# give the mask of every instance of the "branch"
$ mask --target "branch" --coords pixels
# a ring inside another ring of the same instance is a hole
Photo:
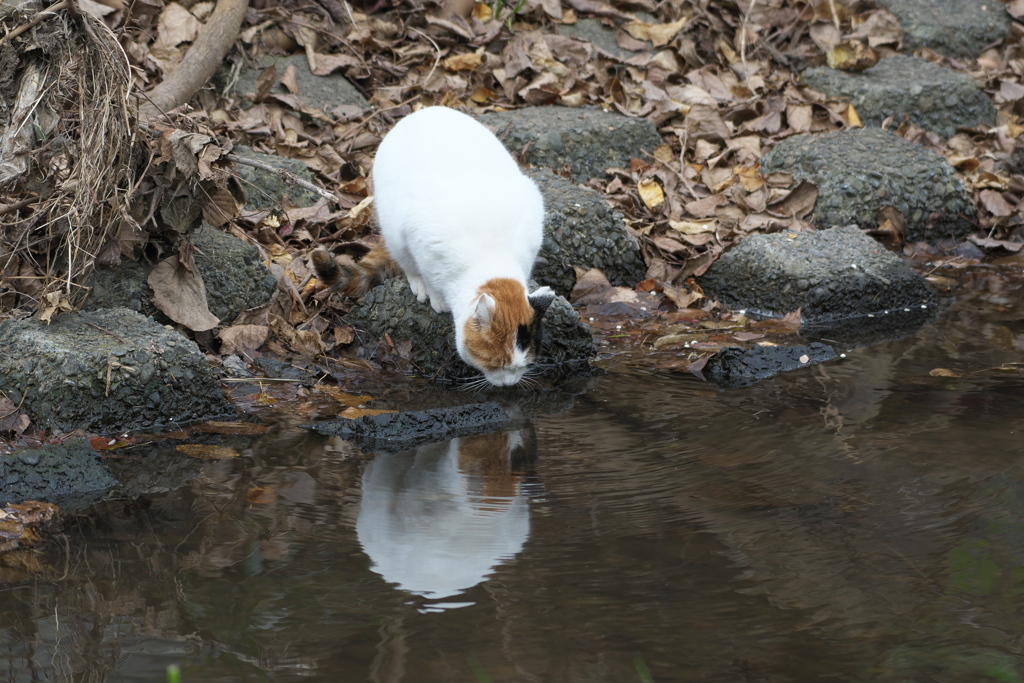
[[[248,7],[248,0],[219,0],[216,9],[176,69],[148,93],[149,101],[140,108],[140,116],[145,119],[154,118],[187,102],[197,90],[213,76],[237,38]]]
[[[56,11],[66,8],[67,4],[64,0],[62,0],[36,13],[31,20],[13,30],[8,34],[0,38],[0,46],[6,41],[11,40],[39,23],[48,16],[53,16]]]
[[[331,201],[336,201],[336,197],[330,193],[320,188],[314,184],[299,177],[287,170],[264,162],[239,156],[235,154],[227,154],[224,158],[235,163],[249,166],[257,168],[279,175],[287,182],[296,184],[315,193],[324,198]]]

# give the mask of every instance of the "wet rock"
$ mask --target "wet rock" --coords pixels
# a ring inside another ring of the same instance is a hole
[[[437,380],[447,381],[480,376],[478,372],[463,362],[456,352],[451,313],[438,314],[427,304],[417,302],[404,277],[391,279],[367,293],[363,300],[348,313],[346,320],[355,327],[363,343],[380,340],[386,332],[395,344],[411,343],[409,359],[423,376]],[[543,317],[544,331],[541,351],[538,355],[537,366],[544,374],[555,376],[589,371],[589,359],[596,355],[591,332],[566,300],[558,296]]]
[[[906,50],[915,50],[926,47],[948,56],[974,58],[988,45],[1003,40],[1009,29],[1009,18],[1002,3],[985,0],[881,0],[880,5],[897,17],[904,32],[903,46]]]
[[[205,224],[193,233],[191,239],[196,248],[195,263],[206,287],[208,308],[227,326],[242,312],[266,303],[276,289],[276,280],[263,263],[255,246]],[[85,282],[93,290],[82,309],[88,311],[122,307],[153,317],[162,322],[169,322],[152,303],[153,292],[147,281],[153,266],[132,262],[125,262],[109,269],[94,271]]]
[[[319,195],[296,184],[290,184],[279,174],[245,164],[235,163],[235,170],[242,182],[246,196],[245,209],[252,210],[280,208],[283,196],[287,196],[292,206],[306,207],[314,205],[319,199]],[[235,155],[285,170],[306,181],[314,182],[314,175],[307,165],[300,160],[259,153],[247,147],[239,146],[234,149]]]
[[[970,76],[910,55],[896,55],[879,61],[877,65],[859,73],[820,67],[809,69],[802,76],[803,82],[830,96],[848,98],[865,125],[878,126],[889,116],[894,116],[897,124],[906,116],[916,125],[947,138],[951,137],[958,127],[995,122],[995,110],[989,98]]]
[[[599,193],[576,185],[545,169],[536,169],[527,173],[537,183],[545,199],[544,241],[532,274],[533,278],[564,296],[569,294],[576,282],[575,266],[586,269],[600,268],[614,285],[632,286],[644,277],[646,267],[635,240],[628,234],[621,214],[613,210]]]
[[[817,342],[807,345],[754,347],[750,348],[733,347],[725,348],[709,360],[704,369],[704,375],[711,381],[725,388],[739,388],[772,377],[780,373],[832,360],[837,354],[831,346]]]
[[[853,225],[822,231],[749,236],[734,249],[723,255],[699,281],[706,293],[733,308],[746,309],[759,316],[777,317],[801,308],[803,320],[810,324],[831,323],[860,316],[875,315],[894,309],[930,307],[934,304],[934,297],[921,276],[907,266],[896,256]]]
[[[36,319],[10,320],[0,323],[0,389],[29,415],[36,426],[66,432],[76,429],[105,433],[152,428],[167,424],[233,414],[233,409],[196,344],[179,333],[133,311],[123,308],[59,315],[48,326]]]
[[[240,66],[235,83],[231,83],[231,69],[226,67],[221,69],[217,76],[219,88],[239,97],[243,108],[251,107],[253,103],[247,97],[256,93],[256,82],[261,71],[272,66],[276,67],[278,76],[283,76],[289,66],[295,66],[298,95],[293,95],[278,81],[271,90],[271,95],[278,95],[286,98],[291,102],[299,102],[312,110],[319,110],[319,114],[324,116],[340,104],[355,105],[366,107],[368,103],[361,93],[346,79],[340,73],[335,72],[328,76],[316,76],[310,70],[305,53],[286,56],[265,55],[261,60],[258,68],[252,68],[247,63]]]
[[[950,238],[959,238],[973,231],[972,219],[976,217],[976,207],[953,168],[937,153],[906,141],[889,131],[871,127],[825,134],[795,136],[782,141],[760,161],[764,172],[787,171],[797,180],[808,179],[817,185],[819,193],[812,215],[813,222],[820,228],[854,223],[865,228],[878,226],[877,213],[882,207],[891,206],[899,210],[907,220],[907,241],[926,240],[932,242]]]
[[[104,494],[118,483],[102,465],[99,456],[85,439],[73,439],[58,444],[48,445],[38,449],[24,450],[0,457],[0,505],[31,500],[53,503],[59,506],[64,513],[86,508],[103,498]]]
[[[363,450],[404,450],[424,443],[491,432],[511,422],[510,417],[501,406],[493,402],[416,411],[384,414],[310,424],[304,426],[326,436],[338,436],[354,443]]]
[[[615,167],[628,167],[630,157],[644,157],[644,152],[651,153],[663,143],[654,125],[645,119],[624,116],[594,107],[573,108],[558,106],[543,106],[510,111],[481,114],[477,118],[486,125],[492,128],[510,151],[519,153],[526,147],[525,161],[533,165],[544,166],[558,170],[566,166],[577,182],[605,175],[606,168]]]

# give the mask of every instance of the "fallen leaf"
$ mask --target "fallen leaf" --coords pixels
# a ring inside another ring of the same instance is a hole
[[[447,58],[442,61],[442,65],[449,70],[454,71],[473,70],[477,68],[483,63],[484,59],[483,54],[471,53],[459,54]]]
[[[194,41],[202,27],[201,22],[180,4],[172,2],[164,6],[157,21],[157,39],[153,46],[157,48],[172,48],[184,42],[190,42]]]
[[[272,487],[255,487],[248,489],[246,497],[247,502],[251,504],[268,504],[273,503],[276,499],[276,490]]]
[[[944,368],[935,368],[930,371],[928,375],[935,377],[960,377],[959,374],[951,370]]]
[[[684,17],[676,21],[663,24],[647,23],[635,20],[623,24],[622,29],[634,38],[649,41],[656,47],[664,46],[672,40],[682,29],[686,24],[688,19]]]
[[[193,458],[213,460],[222,460],[235,458],[240,456],[239,452],[230,448],[219,446],[195,444],[183,444],[176,446],[176,450]]]
[[[659,183],[653,179],[649,178],[639,182],[637,187],[641,198],[645,205],[650,209],[652,209],[662,204],[665,200],[665,195]]]
[[[195,267],[191,251],[186,250],[187,263],[175,254],[157,264],[151,272],[147,280],[154,293],[153,300],[154,305],[175,322],[183,325],[196,332],[210,330],[220,324],[220,320],[209,311],[205,286],[201,276]]]
[[[350,407],[339,413],[339,416],[346,419],[354,419],[365,416],[373,416],[383,414],[397,412],[393,410],[375,409],[364,408],[364,409]]]
[[[785,196],[769,204],[769,208],[775,213],[788,217],[805,218],[812,212],[818,196],[818,187],[811,181],[804,179]]]
[[[999,217],[1004,217],[1012,215],[1014,211],[1012,206],[1005,200],[1001,193],[994,190],[982,190],[980,193],[980,199],[983,206],[993,215]]]
[[[30,423],[28,416],[23,413],[6,396],[0,396],[0,433],[5,432],[12,432],[19,436],[26,430]]]
[[[570,294],[569,299],[571,303],[581,305],[600,304],[609,302],[613,288],[601,269],[593,268],[586,270],[576,268],[576,282]]]
[[[266,341],[270,330],[268,326],[243,324],[231,326],[220,330],[218,336],[222,342],[221,353],[226,355],[235,354],[251,358],[258,348]]]
[[[826,55],[826,59],[829,66],[834,69],[855,72],[859,72],[874,66],[880,59],[879,53],[869,46],[857,41],[843,42],[829,50]]]
[[[1024,247],[1024,243],[1001,240],[976,236],[970,236],[968,239],[979,247],[990,249],[1002,248],[1013,253],[1019,252]]]

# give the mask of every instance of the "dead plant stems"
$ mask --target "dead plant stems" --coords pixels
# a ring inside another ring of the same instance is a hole
[[[0,38],[0,46],[6,41],[15,38],[39,23],[49,16],[53,16],[58,11],[68,6],[67,0],[62,0],[36,13],[31,20],[13,30],[8,34]]]

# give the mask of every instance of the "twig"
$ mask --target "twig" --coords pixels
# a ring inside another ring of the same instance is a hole
[[[428,35],[414,28],[410,28],[409,31],[417,33],[428,40],[434,48],[436,52],[435,60],[433,65],[427,75],[423,80],[422,83],[426,83],[430,78],[436,69],[441,59],[441,50],[437,43]]]
[[[64,0],[60,1],[36,13],[31,20],[15,29],[5,36],[0,37],[0,46],[6,41],[15,38],[39,23],[48,16],[53,16],[57,11],[66,8],[68,3]]]
[[[37,202],[39,198],[37,197],[31,197],[6,205],[0,205],[0,215],[4,215],[27,207]]]
[[[225,158],[235,163],[249,166],[257,168],[280,175],[286,182],[293,183],[313,192],[328,200],[335,201],[337,198],[332,194],[324,190],[310,182],[298,177],[289,171],[264,162],[239,156],[235,154],[226,154]]]

